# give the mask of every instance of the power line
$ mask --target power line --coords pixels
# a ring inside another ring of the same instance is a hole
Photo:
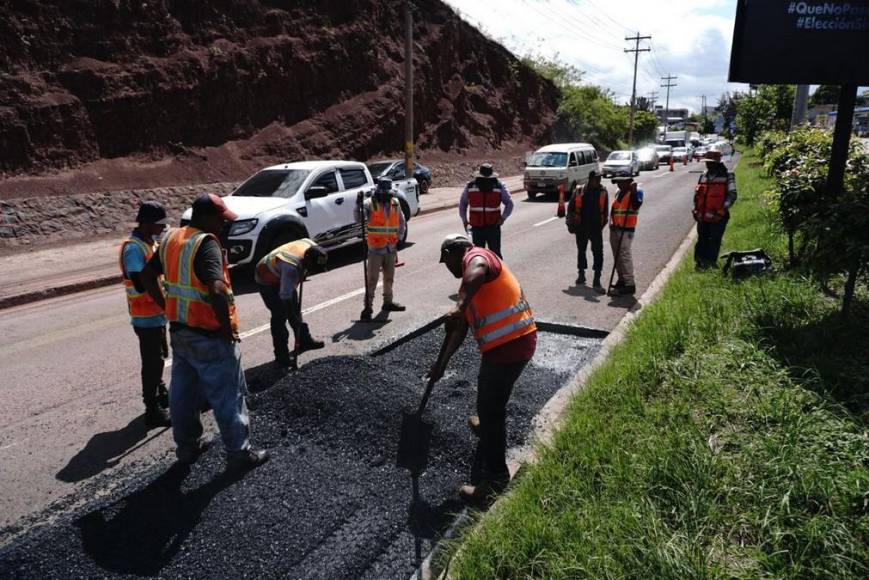
[[[569,15],[565,14],[560,15],[565,19],[574,23],[574,26],[578,24],[578,28],[573,27],[562,19],[552,19],[550,15],[540,9],[534,2],[530,2],[523,0],[523,3],[527,5],[549,23],[557,24],[562,30],[566,30],[571,34],[577,36],[595,44],[609,49],[622,51],[622,47],[598,38],[593,37],[589,31],[594,29],[594,27],[589,27],[588,23],[583,24]]]
[[[615,25],[620,27],[627,32],[632,32],[632,29],[625,26],[625,25],[609,16],[607,12],[599,7],[593,0],[587,0],[589,5],[596,9],[597,13],[599,13]]]

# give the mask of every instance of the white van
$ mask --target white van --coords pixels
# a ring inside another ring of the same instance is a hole
[[[534,199],[537,193],[557,194],[559,185],[565,185],[565,194],[569,195],[574,186],[585,183],[591,170],[599,171],[599,157],[593,146],[587,143],[564,143],[548,145],[539,149],[527,159],[524,174],[524,185],[529,199]]]

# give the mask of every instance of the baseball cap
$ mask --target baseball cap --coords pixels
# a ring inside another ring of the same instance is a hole
[[[392,191],[392,180],[384,178],[382,178],[377,181],[377,185],[376,192],[381,193],[387,193]]]
[[[449,234],[443,239],[441,246],[441,254],[439,262],[442,263],[445,261],[445,255],[450,254],[459,249],[472,247],[473,245],[470,239],[465,234]]]
[[[142,201],[139,207],[136,218],[136,222],[140,224],[152,224],[167,225],[171,222],[163,205],[156,201]]]
[[[238,218],[238,215],[230,210],[225,204],[221,197],[215,194],[203,194],[196,198],[192,204],[193,216],[215,215],[219,215],[226,220],[232,221]]]

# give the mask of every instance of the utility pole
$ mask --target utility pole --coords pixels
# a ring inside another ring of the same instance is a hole
[[[405,119],[405,156],[406,178],[413,177],[413,158],[414,141],[413,104],[413,32],[412,7],[410,0],[406,0],[404,13],[405,19],[405,87],[406,114]]]
[[[701,105],[701,109],[704,127],[705,127],[707,120],[707,112],[706,95],[702,95],[701,100],[702,104]]]
[[[625,37],[625,41],[634,41],[636,46],[632,49],[625,49],[624,53],[634,53],[635,57],[632,94],[630,116],[628,144],[631,148],[633,145],[633,139],[636,104],[636,84],[638,64],[638,57],[640,52],[650,52],[651,48],[640,49],[639,44],[640,40],[644,40],[651,39],[651,36],[641,36],[639,32],[633,37]]]
[[[664,140],[666,141],[669,128],[668,118],[669,116],[669,104],[670,88],[677,86],[677,84],[671,82],[679,78],[675,76],[669,75],[661,77],[663,82],[665,83],[660,86],[667,89],[666,94],[666,100],[664,117],[665,125]]]
[[[647,97],[649,100],[652,114],[654,111],[655,104],[658,99],[658,91],[651,91],[647,93]]]
[[[809,85],[797,85],[794,100],[793,110],[791,122],[791,128],[793,128],[800,125],[806,121],[807,114],[808,98]]]

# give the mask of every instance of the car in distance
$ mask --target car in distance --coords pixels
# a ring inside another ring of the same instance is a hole
[[[356,222],[354,212],[357,195],[361,192],[368,196],[375,188],[375,182],[366,166],[361,162],[324,160],[288,163],[267,167],[254,174],[223,199],[228,208],[238,215],[237,219],[228,224],[221,236],[231,266],[256,264],[261,257],[280,245],[302,238],[310,238],[328,250],[359,242],[362,235],[361,225]],[[407,220],[419,212],[418,187],[414,179],[393,183],[394,191]],[[182,225],[189,222],[192,210],[188,209],[182,216]],[[406,241],[407,231],[400,244]]]
[[[637,151],[637,155],[641,170],[645,170],[647,169],[652,170],[657,168],[659,163],[659,157],[657,152],[654,147],[646,147]]]
[[[406,179],[406,169],[404,160],[393,160],[376,161],[367,163],[367,167],[375,181],[381,178],[388,178],[394,181],[401,181]],[[414,161],[413,177],[417,180],[420,194],[427,194],[432,182],[432,174],[429,168]]]
[[[564,186],[566,196],[570,193],[576,185],[581,185],[587,182],[590,170],[599,170],[599,157],[592,144],[584,143],[563,143],[547,145],[539,149],[529,156],[526,162],[523,180],[528,199],[534,199],[538,193],[557,194],[559,187]]]
[[[635,151],[627,150],[618,150],[610,153],[603,165],[602,171],[603,177],[616,176],[634,176],[639,174],[640,170],[640,166],[638,157]]]
[[[693,160],[699,160],[703,158],[709,147],[703,145],[696,147],[693,151]]]
[[[675,147],[672,151],[672,158],[674,162],[682,162],[686,160],[689,155],[689,151],[687,147]]]
[[[656,145],[655,149],[658,154],[660,164],[661,163],[669,163],[671,160],[673,148],[669,145],[662,145]]]

